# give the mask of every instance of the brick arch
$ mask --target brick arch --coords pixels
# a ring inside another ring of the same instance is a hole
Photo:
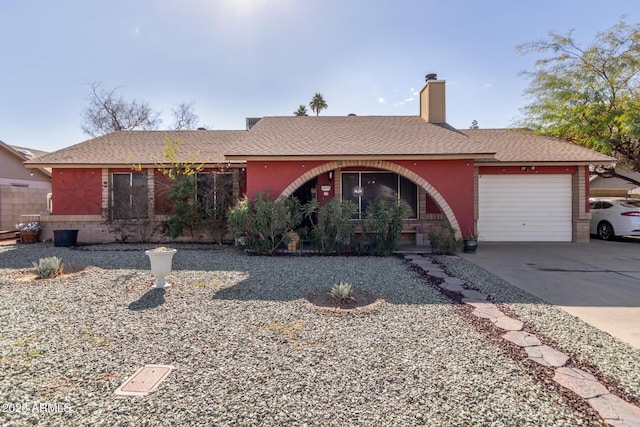
[[[309,180],[323,173],[344,167],[369,167],[385,169],[399,174],[410,180],[424,189],[427,193],[438,205],[450,224],[456,231],[456,238],[461,238],[460,226],[451,208],[443,196],[427,181],[419,175],[409,169],[392,162],[386,161],[366,160],[368,161],[348,160],[346,161],[332,161],[311,169],[300,176],[284,189],[278,197],[280,199],[291,196],[293,192]]]

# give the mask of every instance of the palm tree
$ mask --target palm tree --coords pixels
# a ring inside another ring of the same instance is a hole
[[[322,94],[318,93],[316,93],[309,104],[311,108],[316,114],[316,116],[318,116],[320,111],[329,107],[323,98]]]
[[[292,113],[296,116],[308,116],[308,112],[305,105],[300,105],[297,110]]]

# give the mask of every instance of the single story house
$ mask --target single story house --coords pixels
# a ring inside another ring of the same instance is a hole
[[[161,223],[163,218],[158,187],[162,177],[158,169],[166,161],[163,156],[167,140],[181,140],[178,153],[181,158],[193,158],[203,163],[207,171],[232,183],[234,196],[268,193],[273,198],[295,196],[303,201],[315,198],[321,202],[333,198],[355,201],[363,211],[378,194],[405,202],[410,210],[404,229],[408,236],[420,229],[426,230],[447,220],[460,236],[476,230],[484,241],[589,241],[589,164],[610,164],[610,157],[559,139],[540,136],[527,129],[455,129],[446,123],[445,81],[429,77],[420,94],[420,110],[417,116],[268,117],[250,121],[253,126],[241,131],[120,131],[93,139],[26,162],[28,167],[52,167],[53,203],[51,215],[43,219],[46,234],[57,228],[80,228],[79,240],[97,242],[115,239],[104,222],[114,219],[113,210],[119,206],[129,210],[124,219],[144,218]]]
[[[37,215],[47,210],[47,198],[51,190],[51,174],[49,170],[42,168],[27,169],[23,163],[35,157],[46,153],[41,151],[10,145],[0,141],[0,230],[14,230],[17,223],[21,222],[21,217],[27,217]]]

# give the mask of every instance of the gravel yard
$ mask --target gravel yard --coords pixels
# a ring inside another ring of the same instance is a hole
[[[307,425],[311,426],[462,425],[593,425],[592,420],[577,412],[558,393],[533,378],[522,363],[513,359],[456,311],[450,300],[398,258],[348,257],[251,257],[231,248],[178,245],[168,290],[150,290],[154,280],[142,245],[100,245],[69,249],[45,244],[0,246],[0,400],[4,425]],[[455,256],[439,258],[454,273],[476,279],[478,288],[501,301],[542,333],[555,337],[564,349],[593,362],[602,372],[624,385],[628,393],[637,395],[640,382],[640,353],[555,308],[518,294],[518,304],[509,295],[517,290]],[[316,312],[304,296],[315,290],[328,288],[341,280],[386,299],[377,311],[355,315],[332,316]],[[147,364],[169,364],[176,367],[155,392],[143,397],[115,397],[114,390],[139,368]],[[62,258],[70,274],[51,280],[31,280],[31,262],[52,254]],[[571,333],[592,340],[592,345],[571,342]]]

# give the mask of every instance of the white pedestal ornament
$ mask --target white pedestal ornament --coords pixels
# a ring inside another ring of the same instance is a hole
[[[156,276],[156,283],[151,287],[157,289],[161,289],[172,286],[171,284],[166,282],[166,276],[171,273],[172,265],[172,259],[177,250],[175,249],[163,247],[147,250],[144,253],[149,256],[151,267],[151,272]]]

